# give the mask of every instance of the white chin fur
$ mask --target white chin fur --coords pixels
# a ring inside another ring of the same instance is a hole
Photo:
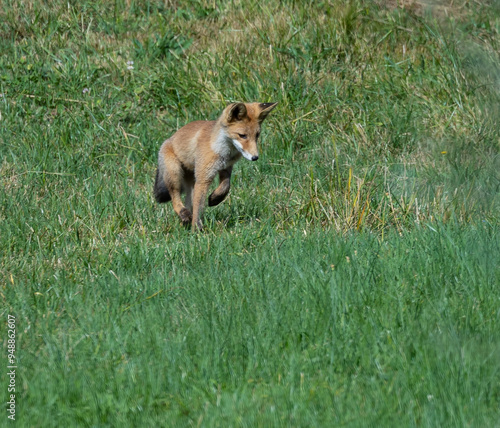
[[[234,145],[237,149],[243,156],[245,158],[248,160],[252,161],[252,155],[245,151],[242,147],[238,140],[234,139],[232,140]]]

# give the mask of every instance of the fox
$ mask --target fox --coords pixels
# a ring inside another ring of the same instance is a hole
[[[183,126],[161,145],[158,156],[158,163],[153,191],[155,199],[158,203],[172,202],[174,211],[186,227],[191,226],[192,231],[202,230],[203,226],[201,218],[210,186],[218,174],[220,185],[208,196],[208,206],[215,206],[221,203],[229,193],[231,176],[234,164],[243,157],[252,162],[260,159],[257,144],[261,131],[262,123],[278,103],[249,103],[237,102],[228,105],[216,121],[194,121]],[[185,199],[183,204],[181,196],[184,192]]]

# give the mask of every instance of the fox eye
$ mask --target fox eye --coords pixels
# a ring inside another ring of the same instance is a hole
[[[259,131],[256,135],[256,139],[258,139],[260,135],[260,133]]]
[[[247,134],[239,134],[238,132],[238,136],[243,139],[246,139],[247,138]]]

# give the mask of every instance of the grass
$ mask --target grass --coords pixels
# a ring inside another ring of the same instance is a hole
[[[398,8],[390,2],[237,2],[82,1],[77,5],[56,0],[45,2],[0,1],[0,261],[2,312],[1,335],[7,337],[7,314],[17,316],[16,420],[22,426],[290,426],[497,426],[500,416],[500,324],[500,230],[499,47],[500,11],[494,2],[424,4],[417,1]],[[216,118],[229,101],[279,101],[264,125],[259,162],[236,164],[231,194],[222,205],[205,211],[205,232],[193,235],[181,226],[170,205],[155,205],[152,195],[156,157],[161,142],[189,120]],[[2,396],[7,397],[7,378],[2,376]]]

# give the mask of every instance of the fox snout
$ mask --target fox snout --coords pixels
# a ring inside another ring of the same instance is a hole
[[[256,144],[254,144],[254,145],[243,149],[242,153],[245,158],[251,161],[257,161],[259,157],[258,149]]]
[[[248,160],[252,161],[256,161],[260,158],[259,157],[258,153],[253,154],[245,150],[242,150],[240,151],[243,156],[244,157]]]
[[[256,143],[254,148],[244,147],[237,139],[233,139],[233,143],[237,150],[242,154],[245,159],[252,161],[256,161],[259,157],[257,148]]]

